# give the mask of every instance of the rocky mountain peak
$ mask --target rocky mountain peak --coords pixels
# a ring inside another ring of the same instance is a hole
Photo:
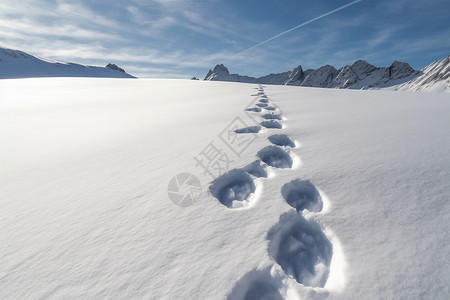
[[[286,82],[284,83],[287,85],[299,85],[303,80],[305,76],[301,65],[298,66],[292,70],[291,70],[288,78]]]
[[[211,80],[218,77],[221,77],[230,75],[229,71],[228,71],[227,67],[224,66],[224,64],[217,64],[214,68],[213,70],[209,70],[209,71],[205,77],[205,80]]]
[[[399,79],[407,77],[416,72],[413,68],[411,68],[409,64],[404,62],[394,61],[389,68],[389,73],[391,78],[394,79]]]
[[[106,66],[106,68],[113,69],[111,70],[116,70],[121,72],[126,73],[125,70],[116,65],[117,64],[108,63]]]
[[[377,68],[374,66],[363,60],[357,60],[356,62],[351,65],[352,70],[354,71],[357,76],[361,79],[365,77],[370,73],[376,70]]]
[[[305,79],[301,84],[301,86],[320,87],[331,87],[333,79],[337,76],[337,71],[333,66],[329,65],[325,65],[311,72]]]
[[[337,87],[342,88],[346,88],[352,85],[358,81],[359,79],[357,75],[351,66],[347,65],[340,69],[335,79],[334,80],[334,86]]]

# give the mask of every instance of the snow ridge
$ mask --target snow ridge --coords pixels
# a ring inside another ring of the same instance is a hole
[[[427,91],[450,92],[450,55],[446,58],[436,61],[419,71],[414,70],[408,63],[395,61],[389,67],[376,67],[362,60],[357,61],[351,65],[346,65],[338,70],[330,65],[326,65],[314,70],[304,70],[299,66],[290,71],[263,76],[258,78],[229,73],[228,69],[222,64],[218,65],[205,76],[205,80],[220,81],[227,81],[266,84],[287,85],[310,87],[350,89],[371,89],[388,88],[396,90],[413,91]]]
[[[34,56],[18,50],[9,49],[0,47],[0,79],[47,77],[92,77],[115,78],[133,78],[135,77],[125,72],[125,70],[112,63],[107,64],[105,67],[89,66],[79,64],[58,62],[47,59]]]
[[[441,60],[436,61],[420,70],[420,75],[414,78],[407,82],[396,87],[396,90],[423,91],[450,92],[450,55],[445,58]]]

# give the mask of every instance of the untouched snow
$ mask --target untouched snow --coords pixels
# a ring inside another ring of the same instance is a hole
[[[278,299],[449,299],[450,215],[450,124],[448,95],[378,91],[335,90],[296,87],[183,80],[145,80],[49,78],[0,81],[0,238],[0,299],[242,299],[259,299],[263,295]],[[201,196],[192,206],[180,207],[169,201],[167,185],[175,175],[184,172],[195,173],[204,188]],[[233,159],[226,174],[214,180],[203,174],[194,160],[212,141]],[[218,139],[233,122],[256,128],[257,133],[241,133],[241,137],[251,137],[251,143],[238,157]],[[277,121],[282,129],[266,127],[259,123]],[[261,112],[243,111],[247,108],[259,108]]]
[[[124,71],[124,70],[113,64],[109,64],[105,67],[89,66],[72,63],[63,63],[43,58],[39,58],[21,51],[4,48],[0,48],[0,79],[46,77],[95,77],[118,78],[132,78],[134,77]]]

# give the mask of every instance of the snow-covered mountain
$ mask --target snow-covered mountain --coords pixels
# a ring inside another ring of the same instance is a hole
[[[204,80],[219,81],[242,82],[248,83],[271,84],[295,85],[299,85],[309,73],[310,73],[314,70],[309,70],[303,71],[302,67],[299,66],[290,71],[285,72],[281,73],[271,74],[257,78],[256,77],[244,76],[237,74],[230,74],[227,68],[222,64],[217,64],[213,70],[209,70]]]
[[[450,55],[445,58],[441,60],[436,61],[420,70],[420,76],[415,77],[407,82],[396,87],[396,90],[424,91],[432,91],[441,92],[445,91],[450,92]]]
[[[0,47],[0,79],[11,78],[22,78],[45,77],[94,77],[117,78],[133,78],[135,77],[127,73],[121,68],[116,65],[111,63],[104,67],[90,66],[72,63],[63,63],[37,57],[18,50],[14,50]]]
[[[435,62],[419,71],[414,70],[408,63],[396,61],[387,67],[376,67],[362,60],[357,61],[351,65],[346,65],[338,70],[330,65],[326,65],[314,70],[310,70],[303,71],[301,65],[290,71],[276,74],[272,74],[258,78],[229,73],[228,69],[222,64],[218,65],[206,75],[205,80],[224,81],[285,85],[292,85],[310,87],[333,88],[368,89],[388,88],[398,90],[409,90],[418,91],[422,90],[439,91],[450,91],[450,56]]]

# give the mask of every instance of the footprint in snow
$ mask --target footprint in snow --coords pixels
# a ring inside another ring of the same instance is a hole
[[[261,127],[259,126],[251,126],[247,127],[241,128],[235,130],[234,132],[239,134],[254,133],[258,133],[261,129]]]
[[[289,153],[282,149],[276,146],[268,146],[258,151],[257,155],[260,159],[268,165],[277,168],[292,168],[293,161]]]
[[[268,120],[282,120],[282,117],[280,115],[273,113],[265,113],[267,114],[263,114],[261,117]]]
[[[267,178],[267,173],[265,169],[265,166],[261,165],[261,161],[259,160],[257,160],[253,162],[244,167],[243,170],[252,175],[258,178],[262,177]]]
[[[213,196],[218,199],[220,203],[221,203],[229,208],[236,208],[246,206],[253,199],[251,199],[256,190],[255,185],[251,176],[245,171],[241,169],[234,169],[225,173],[213,181],[209,188],[210,191]]]
[[[261,108],[257,107],[253,107],[251,108],[247,108],[246,111],[257,112],[261,112]]]
[[[242,277],[236,284],[229,295],[226,300],[284,300],[280,292],[281,278],[273,278],[270,272],[270,267],[262,270],[255,269],[249,272]]]
[[[274,144],[280,146],[295,147],[295,144],[287,135],[283,134],[275,134],[268,137],[269,141]]]
[[[319,192],[315,186],[308,180],[303,180],[297,179],[285,184],[281,189],[281,193],[283,197],[289,205],[296,209],[297,212],[301,212],[305,209],[312,212],[319,212],[323,209],[323,204],[322,199]]]
[[[295,279],[297,282],[306,286],[319,287],[324,287],[328,278],[330,265],[332,254],[332,245],[323,232],[320,226],[313,220],[308,220],[293,211],[281,215],[279,223],[274,226],[268,233],[269,246],[268,249],[270,255],[281,267],[287,275]]]
[[[260,123],[263,127],[267,128],[276,129],[281,129],[282,127],[282,125],[278,122],[274,120],[270,120],[272,121],[264,121]]]

